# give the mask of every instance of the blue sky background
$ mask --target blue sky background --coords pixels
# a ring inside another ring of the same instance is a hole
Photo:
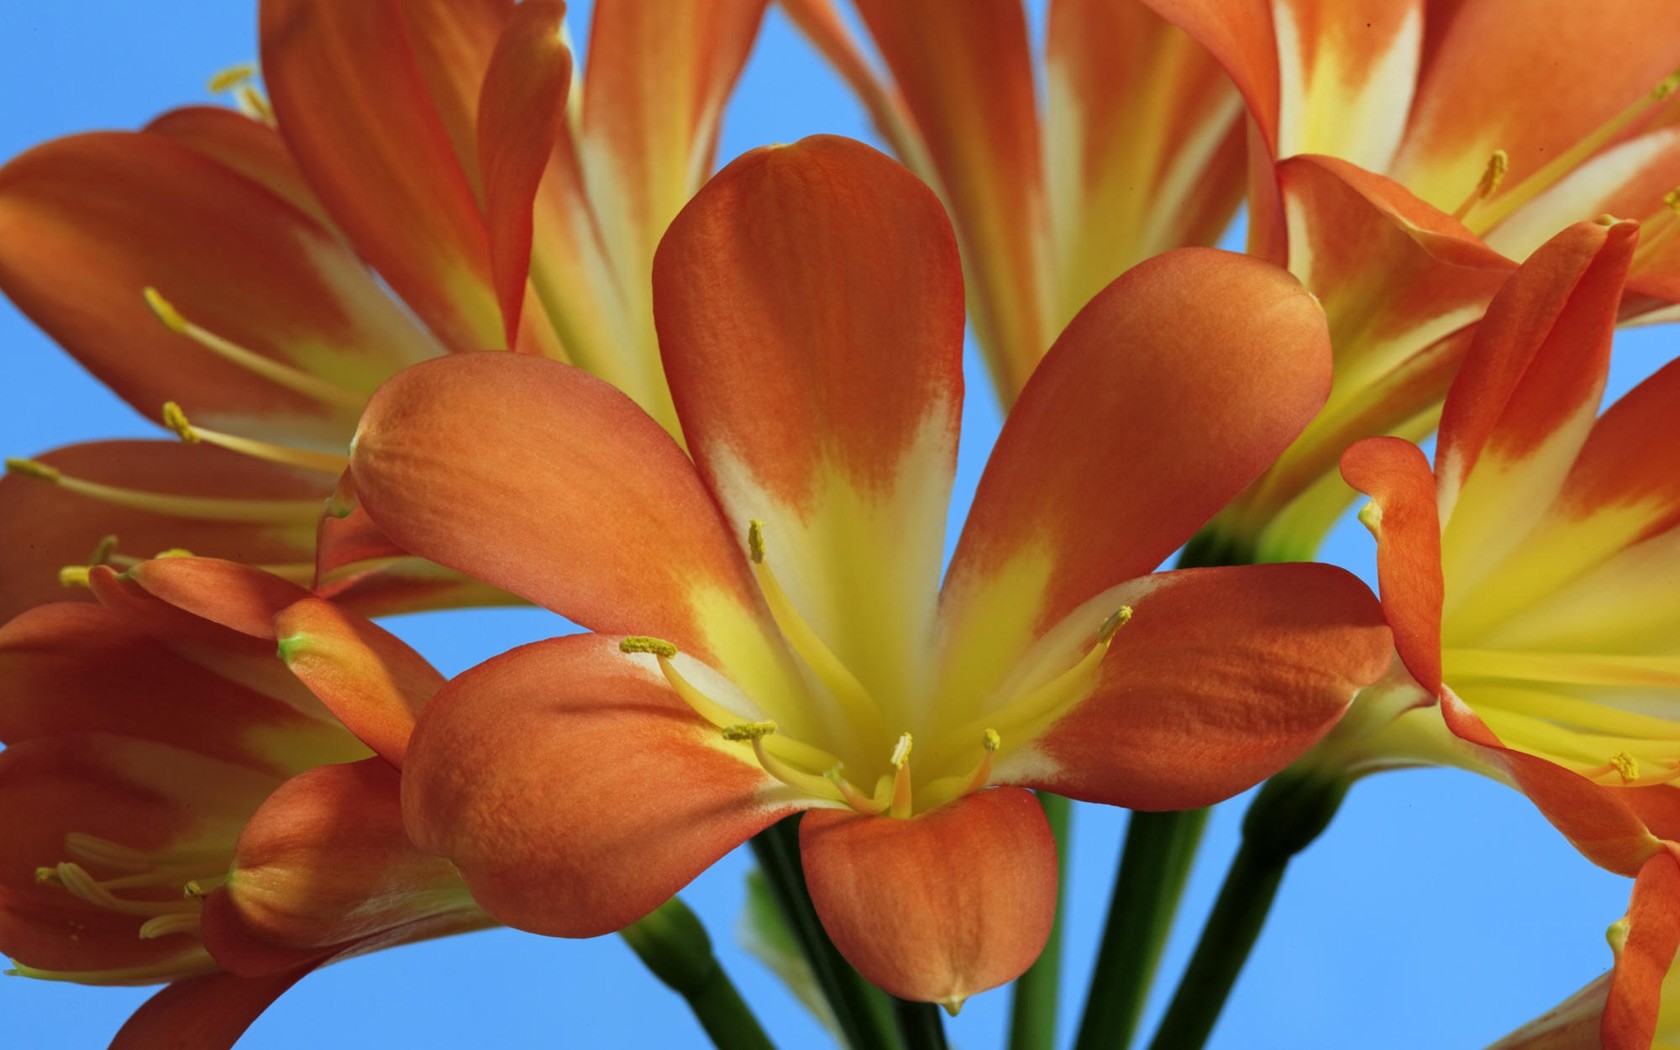
[[[1468,774],[1435,770],[1382,775],[1356,787],[1328,834],[1298,860],[1211,1045],[1237,1048],[1480,1046],[1551,1005],[1608,967],[1603,929],[1624,910],[1628,883],[1587,865],[1518,795]],[[241,1046],[629,1046],[698,1044],[703,1038],[679,999],[654,982],[615,936],[581,942],[551,940],[503,930],[384,952],[328,969],[307,979],[258,1022]],[[122,0],[27,5],[13,1],[0,13],[0,158],[45,139],[93,128],[133,128],[170,105],[206,101],[205,80],[213,71],[255,56],[254,4],[154,5]],[[109,436],[160,436],[156,429],[96,384],[9,306],[0,301],[0,451],[27,456],[64,443]],[[761,144],[825,131],[873,139],[857,105],[774,10],[725,122],[720,161]],[[145,996],[144,991],[91,989],[0,978],[0,1045],[100,1046]],[[737,946],[735,931],[750,860],[738,850],[683,893],[709,927],[725,964],[782,1047],[821,1046],[821,1031],[767,971]],[[1069,878],[1063,1032],[1072,1032],[1103,919],[1125,812],[1080,806]],[[532,609],[407,617],[390,624],[451,675],[507,647],[554,633],[556,618]],[[1235,846],[1243,799],[1214,814],[1146,1031],[1185,959]],[[956,520],[1000,424],[982,373],[971,368]],[[949,1027],[955,1044],[967,1050],[1002,1047],[1008,992],[979,995]],[[1673,330],[1658,329],[1623,337],[1613,387],[1622,391],[1677,352]],[[1340,529],[1324,556],[1370,578],[1371,544],[1362,529]],[[587,4],[574,4],[574,34],[583,42]]]

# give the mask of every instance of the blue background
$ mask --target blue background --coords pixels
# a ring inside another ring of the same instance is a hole
[[[1435,770],[1385,774],[1357,786],[1329,832],[1291,870],[1267,929],[1211,1045],[1227,1048],[1480,1046],[1544,1009],[1608,967],[1603,929],[1625,909],[1628,883],[1587,865],[1513,792],[1467,774]],[[242,1046],[626,1046],[699,1044],[703,1037],[678,998],[653,981],[617,937],[570,943],[501,930],[394,950],[332,967],[305,980],[256,1024]],[[134,128],[172,104],[205,101],[209,73],[255,56],[254,4],[136,4],[129,0],[49,4],[0,3],[0,158],[51,137],[96,128]],[[0,451],[19,456],[98,436],[160,436],[155,428],[111,396],[8,306],[0,303]],[[857,105],[774,9],[725,121],[720,161],[757,145],[822,131],[873,139]],[[147,992],[85,988],[0,978],[0,1046],[100,1047]],[[710,928],[723,961],[782,1047],[822,1046],[822,1032],[768,972],[737,946],[735,931],[749,859],[739,850],[696,881],[684,894]],[[1063,1034],[1071,1036],[1099,934],[1125,817],[1123,810],[1078,807],[1067,902]],[[557,628],[549,613],[515,610],[408,617],[391,623],[448,674]],[[1235,845],[1243,799],[1216,810],[1145,1030],[1181,967]],[[984,377],[971,366],[956,522],[1000,423]],[[954,1043],[968,1050],[1002,1047],[1008,992],[977,996],[949,1027]],[[1675,353],[1674,335],[1661,329],[1623,336],[1613,387],[1621,391]],[[1362,529],[1343,527],[1324,556],[1370,577],[1371,544]],[[585,43],[587,4],[574,4],[573,34]]]

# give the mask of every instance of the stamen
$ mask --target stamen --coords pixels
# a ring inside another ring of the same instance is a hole
[[[67,588],[87,588],[91,586],[90,579],[91,566],[83,565],[68,565],[60,568],[58,572],[58,581],[61,586]]]
[[[1462,222],[1475,206],[1493,194],[1503,180],[1509,168],[1508,154],[1502,149],[1496,149],[1491,155],[1477,185],[1453,213],[1453,217]]]
[[[69,491],[109,504],[148,511],[166,516],[211,521],[266,524],[278,521],[314,522],[318,518],[321,505],[320,500],[247,500],[171,495],[89,481],[67,475],[51,466],[29,459],[7,458],[4,463],[7,472],[57,485]]]
[[[182,913],[197,910],[197,902],[139,901],[124,900],[109,892],[111,888],[123,889],[157,884],[157,877],[143,874],[105,882],[97,881],[81,866],[72,862],[62,862],[54,869],[55,877],[45,876],[46,869],[37,869],[37,880],[56,884],[79,899],[119,914],[149,917]]]
[[[1642,225],[1639,243],[1635,251],[1630,265],[1637,267],[1647,260],[1657,247],[1669,239],[1680,226],[1680,187],[1667,192],[1662,199],[1662,206],[1653,217],[1645,221]]]
[[[909,759],[913,742],[912,735],[906,731],[899,738],[891,757],[891,763],[894,768],[892,801],[889,812],[894,818],[907,818],[912,814],[913,788]]]
[[[632,636],[622,639],[619,645],[620,651],[626,654],[649,653],[664,659],[676,656],[679,649],[673,644],[661,639],[645,636]]]
[[[154,917],[141,925],[138,937],[143,940],[149,940],[177,934],[186,934],[197,936],[201,932],[202,917],[200,912],[194,911]]]
[[[799,770],[768,752],[764,742],[776,733],[776,723],[771,720],[736,724],[722,729],[724,740],[735,742],[749,741],[759,763],[766,773],[786,784],[820,797],[834,797],[835,785],[825,777]]]
[[[799,613],[765,561],[765,545],[762,522],[756,519],[748,522],[748,546],[752,570],[773,618],[789,645],[839,704],[845,723],[861,729],[860,741],[883,736],[881,715],[867,690],[821,639]]]
[[[1624,784],[1635,782],[1640,779],[1640,771],[1638,762],[1634,757],[1622,750],[1611,757],[1610,762],[1615,769]]]
[[[272,106],[266,96],[249,84],[241,85],[236,94],[236,101],[242,113],[251,118],[272,126],[276,123]]]
[[[159,321],[172,332],[189,338],[203,348],[226,360],[286,389],[323,403],[360,412],[366,402],[366,397],[329,381],[252,351],[191,322],[155,288],[147,287],[142,291],[145,301]]]
[[[926,784],[923,790],[924,804],[932,808],[980,790],[989,785],[996,754],[1001,749],[1001,736],[995,729],[987,729],[981,737],[982,755],[974,767],[964,775],[943,777]]]
[[[118,543],[118,537],[114,534],[108,534],[101,539],[90,554],[86,563],[89,567],[106,564],[115,551]]]
[[[881,806],[871,797],[863,793],[843,776],[841,767],[835,766],[825,771],[823,775],[834,785],[848,805],[855,811],[864,815],[879,815],[883,811]]]
[[[178,404],[171,401],[164,404],[162,413],[164,424],[188,444],[206,443],[254,458],[298,467],[336,476],[343,473],[349,462],[346,456],[300,449],[211,430],[194,427]]]
[[[214,94],[221,94],[235,89],[253,79],[257,71],[255,65],[250,63],[243,63],[228,67],[212,75],[208,82],[208,90]]]

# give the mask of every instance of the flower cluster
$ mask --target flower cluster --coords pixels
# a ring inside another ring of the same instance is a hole
[[[134,132],[85,133],[41,144],[0,167],[0,293],[171,439],[90,442],[5,461],[0,520],[0,948],[21,976],[89,984],[163,984],[112,1045],[227,1047],[296,980],[345,957],[498,924],[572,939],[619,932],[722,1047],[769,1045],[676,894],[727,853],[750,840],[772,893],[763,921],[786,939],[818,1012],[852,1048],[940,1046],[940,1007],[1016,981],[1016,1046],[1054,1028],[1054,943],[1068,799],[1135,811],[1103,956],[1132,982],[1086,1012],[1081,1045],[1125,1045],[1194,849],[1201,810],[1258,786],[1240,855],[1154,1046],[1202,1045],[1292,857],[1327,828],[1349,786],[1373,772],[1423,764],[1465,767],[1519,790],[1586,859],[1633,881],[1610,973],[1499,1046],[1649,1048],[1679,1028],[1680,820],[1680,362],[1667,364],[1601,415],[1616,326],[1680,310],[1680,9],[1670,0],[1613,0],[1611,13],[1564,0],[1053,0],[1040,78],[1020,0],[781,0],[779,7],[854,91],[892,153],[830,134],[750,150],[714,171],[721,118],[766,16],[767,0],[595,0],[586,64],[575,62],[560,0],[260,0],[261,65],[216,78],[241,107],[184,107]],[[545,607],[582,630],[510,649],[450,679],[370,617],[501,604]],[[953,550],[945,547],[963,404],[966,323],[1007,413]],[[1357,493],[1374,540],[1378,592],[1315,554]],[[1246,205],[1248,252],[1214,249]]]

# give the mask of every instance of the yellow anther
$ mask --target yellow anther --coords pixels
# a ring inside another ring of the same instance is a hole
[[[1651,100],[1656,101],[1661,101],[1666,99],[1680,87],[1680,70],[1677,70],[1656,85],[1651,94]]]
[[[891,763],[895,770],[892,783],[892,794],[889,809],[890,815],[896,818],[906,818],[911,815],[913,807],[913,785],[909,761],[913,743],[911,733],[905,732],[899,738],[891,756]]]
[[[38,884],[62,886],[63,882],[56,866],[42,866],[35,869],[35,880]]]
[[[1672,212],[1677,215],[1680,215],[1680,187],[1676,187],[1665,194],[1662,199],[1662,203]]]
[[[209,895],[209,891],[197,880],[190,880],[182,886],[182,895],[184,899],[196,901],[204,901]]]
[[[176,307],[155,288],[149,286],[143,289],[143,296],[146,303],[161,323],[170,330],[178,334],[188,334],[189,323]]]
[[[996,753],[1001,747],[1001,735],[997,730],[988,728],[984,732],[982,740],[983,749],[988,753]]]
[[[763,564],[765,557],[765,547],[763,531],[763,524],[760,520],[754,519],[749,521],[748,528],[748,546],[750,559],[755,564]]]
[[[891,756],[890,763],[896,769],[902,769],[907,766],[913,745],[913,736],[907,732],[899,737]]]
[[[257,71],[255,65],[250,63],[242,63],[222,70],[212,75],[208,82],[208,89],[211,93],[218,94],[230,91],[247,83],[255,77]]]
[[[773,721],[756,721],[736,724],[722,728],[723,739],[731,742],[754,741],[766,736],[773,734],[777,731],[777,723]]]
[[[13,473],[51,483],[58,483],[62,478],[61,472],[55,468],[35,460],[24,458],[6,458],[5,463],[6,473]]]
[[[1640,776],[1640,769],[1637,760],[1631,755],[1624,751],[1611,756],[1610,763],[1618,774],[1624,784],[1637,781]]]
[[[677,655],[678,649],[674,644],[661,639],[645,636],[631,636],[620,641],[619,646],[621,652],[627,654],[648,653],[668,660]]]
[[[1461,221],[1482,201],[1491,196],[1503,181],[1509,169],[1509,156],[1503,149],[1495,149],[1489,158],[1477,185],[1453,213],[1453,217]]]
[[[1103,621],[1098,630],[1097,635],[1099,642],[1106,644],[1111,642],[1116,633],[1132,619],[1133,609],[1128,606],[1122,606]]]
[[[72,565],[61,567],[58,572],[58,582],[63,587],[90,587],[90,566],[84,566]]]
[[[168,401],[162,407],[162,421],[165,426],[176,434],[184,442],[190,444],[200,443],[201,438],[192,426],[179,404],[173,401]]]

